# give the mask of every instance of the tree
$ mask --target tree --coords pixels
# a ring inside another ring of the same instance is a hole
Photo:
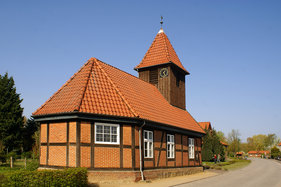
[[[214,153],[213,155],[212,146],[212,136],[210,130],[205,130],[206,134],[203,138],[202,153],[202,160],[204,161],[208,161],[212,160]]]
[[[267,136],[263,134],[258,134],[260,135],[254,135],[253,137],[253,141],[255,146],[255,150],[259,151],[261,150],[265,150],[266,146],[265,143]]]
[[[228,149],[229,153],[232,153],[230,154],[235,155],[237,151],[238,152],[240,149],[241,140],[240,138],[240,134],[238,130],[234,130],[234,128],[228,135],[228,143],[229,145]]]
[[[277,147],[273,147],[271,150],[271,157],[274,158],[278,157],[280,155],[280,151]]]
[[[20,148],[22,144],[22,136],[21,131],[23,124],[23,119],[22,112],[23,114],[23,109],[21,106],[22,99],[20,99],[20,95],[16,92],[16,90],[14,82],[13,77],[8,77],[8,73],[7,72],[4,76],[0,75],[0,137],[2,150],[3,149],[10,151],[15,150]]]
[[[226,138],[223,132],[221,131],[217,131],[217,133],[216,133],[220,140],[220,141],[225,142],[227,142]]]
[[[216,131],[214,130],[213,129],[212,136],[212,144],[213,152],[216,156],[217,154],[217,159],[219,154],[221,156],[220,160],[224,161],[225,159],[225,153],[224,148],[220,141],[220,137],[218,136]]]
[[[37,130],[38,132],[39,126],[39,124],[35,122],[33,118],[32,117],[28,119],[24,125],[23,130],[23,151],[26,152],[31,151],[36,142],[36,139],[34,135]]]
[[[255,147],[254,141],[252,137],[248,137],[247,140],[247,150],[248,148],[247,152],[251,151],[256,150],[256,145]]]
[[[214,155],[219,155],[221,156],[221,160],[224,161],[225,157],[225,154],[224,149],[221,143],[220,144],[220,139],[217,135],[217,133],[215,130],[209,131],[211,130],[205,130],[206,134],[203,138],[202,155],[202,160],[205,161],[210,161],[212,160]]]
[[[277,143],[277,138],[276,134],[268,134],[266,138],[265,139],[265,146],[271,148],[273,145]]]

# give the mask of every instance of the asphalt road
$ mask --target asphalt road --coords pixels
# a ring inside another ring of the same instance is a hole
[[[251,159],[252,163],[248,166],[244,168],[232,171],[227,172],[223,174],[217,176],[196,181],[188,183],[183,184],[175,185],[175,187],[204,187],[202,186],[209,187],[281,187],[281,162],[273,160],[261,159],[255,158],[257,159]]]

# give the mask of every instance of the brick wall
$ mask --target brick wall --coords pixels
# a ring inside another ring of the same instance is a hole
[[[125,149],[127,148],[123,149],[123,168],[132,168],[132,150],[130,149]]]
[[[123,125],[123,144],[126,145],[131,145],[132,143],[132,133],[131,126],[127,125]]]
[[[69,146],[69,167],[76,167],[76,146]]]
[[[90,143],[91,141],[91,123],[89,122],[81,122],[81,139],[80,137],[81,143]]]
[[[66,166],[66,146],[49,146],[49,158],[48,163],[51,167],[52,165],[55,166]]]
[[[46,143],[47,141],[47,124],[41,124],[41,130],[40,137],[41,143]]]
[[[46,165],[46,158],[47,150],[47,146],[41,146],[40,149],[40,165]]]
[[[85,167],[90,168],[91,166],[91,147],[81,146],[80,151],[80,165],[81,167]]]
[[[72,143],[76,143],[76,122],[70,122],[69,125],[69,142]]]
[[[116,184],[116,187],[117,186],[121,185],[119,183],[133,182],[141,180],[140,172],[138,171],[117,171],[119,172],[113,171],[89,171],[88,174],[88,181],[91,183],[110,183],[111,185]],[[181,168],[165,169],[149,170],[145,170],[144,172],[144,176],[146,180],[147,180],[172,177],[177,176],[182,176],[201,172],[203,171],[203,167],[194,167],[190,168]]]
[[[67,135],[66,130],[66,124],[68,123],[63,122],[65,123],[50,123],[49,126],[49,142],[52,143],[66,143],[67,138],[66,140]]]
[[[120,148],[96,147],[94,149],[94,159],[95,157],[94,163],[95,167],[100,168],[119,168],[120,166]]]
[[[125,169],[133,168],[131,167],[139,168],[139,138],[138,127],[133,128],[129,125],[120,125],[123,135],[123,141],[120,141],[121,145],[123,144],[122,149],[117,145],[104,144],[92,145],[94,155],[91,155],[91,126],[94,123],[88,122],[82,122],[81,123],[73,122],[65,123],[67,122],[45,124],[41,124],[41,132],[40,137],[42,145],[40,151],[40,164],[44,166],[47,162],[51,166],[65,166],[76,167],[77,165],[77,158],[81,158],[78,161],[81,167],[86,167],[90,168],[93,160],[94,168],[120,168],[121,165]],[[201,165],[201,155],[199,154],[199,160],[188,160],[188,136],[179,134],[175,134],[175,158],[167,160],[167,147],[166,140],[167,134],[174,134],[169,132],[158,130],[153,130],[154,134],[154,157],[151,159],[143,159],[143,165],[144,169],[150,168],[165,167],[197,166]],[[195,152],[197,153],[201,153],[201,138],[195,138]],[[77,155],[77,145],[76,136],[79,129],[80,129],[80,149]],[[49,149],[47,149],[47,130],[49,124]],[[68,128],[69,135],[67,136],[67,126]],[[77,130],[77,124],[81,125]],[[130,147],[135,144],[136,147]],[[134,133],[134,139],[132,133]],[[47,158],[47,152],[49,153]],[[67,137],[69,141],[67,142]]]

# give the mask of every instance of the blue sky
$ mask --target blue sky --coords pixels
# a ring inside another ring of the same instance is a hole
[[[23,99],[24,115],[29,116],[39,107],[75,73],[90,57],[95,57],[134,75],[138,74],[132,69],[140,62],[160,28],[160,15],[164,16],[164,29],[185,68],[192,74],[187,77],[187,109],[197,121],[211,121],[215,129],[223,131],[226,135],[233,129],[238,129],[243,140],[252,135],[274,133],[281,137],[281,14],[281,1],[236,0],[232,1],[202,1],[198,0],[190,1],[89,1],[72,1],[68,0],[52,1],[40,1],[0,1],[0,74],[7,72],[14,77],[17,89]]]

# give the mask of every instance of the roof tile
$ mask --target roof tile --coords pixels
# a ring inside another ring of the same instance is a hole
[[[189,74],[189,72],[184,68],[177,55],[167,36],[164,32],[159,32],[156,36],[150,47],[139,65],[136,66],[135,69],[139,69],[147,67],[159,65],[161,64],[172,63],[179,67],[181,69],[187,74]]]
[[[85,113],[99,114],[115,116],[139,118],[194,131],[204,133],[204,132],[199,125],[189,113],[185,110],[180,109],[169,104],[167,100],[163,96],[156,87],[138,78],[116,68],[94,58],[92,58],[57,92],[44,104],[39,109],[32,114],[35,115],[41,115],[77,111]]]

